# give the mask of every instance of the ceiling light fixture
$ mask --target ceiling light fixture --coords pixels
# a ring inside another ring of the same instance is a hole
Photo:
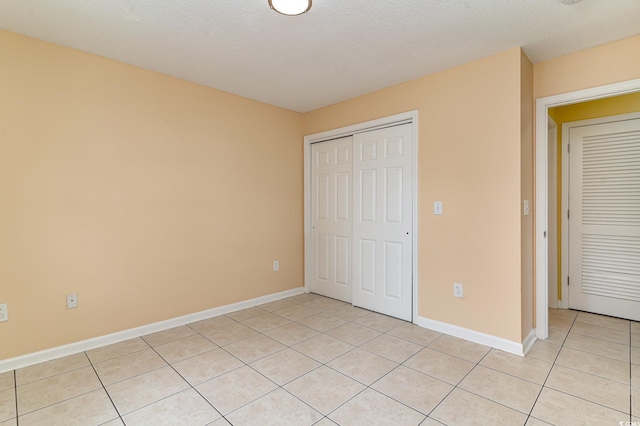
[[[268,0],[269,5],[272,9],[281,14],[291,16],[296,16],[308,12],[312,5],[312,0]]]

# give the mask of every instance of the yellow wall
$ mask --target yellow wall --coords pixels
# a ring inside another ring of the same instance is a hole
[[[305,133],[310,134],[415,109],[419,110],[419,194],[419,315],[428,318],[486,333],[519,343],[522,335],[521,308],[523,300],[521,293],[521,232],[527,233],[529,225],[521,223],[521,135],[531,123],[521,125],[521,102],[523,95],[530,97],[530,88],[521,84],[521,68],[529,68],[518,47],[508,51],[448,70],[314,111],[305,115]],[[453,298],[453,282],[464,283],[464,299]],[[442,200],[444,215],[433,216],[432,202]]]
[[[552,108],[549,109],[549,114],[556,123],[558,127],[557,144],[557,176],[562,176],[562,126],[564,123],[622,114],[636,112],[640,112],[640,92],[618,96],[581,103]],[[562,204],[562,179],[559,178],[557,188],[557,201],[558,209],[557,213],[558,227],[558,265],[561,265],[562,259],[562,211],[567,209]],[[558,298],[562,299],[562,272],[558,267]]]
[[[8,303],[10,320],[0,324],[0,360],[297,287],[303,286],[303,251],[302,118],[299,114],[63,47],[0,31],[0,302]],[[79,308],[66,311],[65,294],[79,292]],[[280,272],[272,272],[272,261],[280,260]]]

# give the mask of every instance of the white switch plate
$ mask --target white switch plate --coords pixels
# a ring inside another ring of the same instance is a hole
[[[530,213],[529,200],[524,200],[523,212],[525,216],[529,215]]]
[[[434,204],[434,214],[437,215],[442,215],[443,213],[443,209],[442,202],[440,201],[435,201]]]
[[[278,262],[277,260],[273,262],[273,271],[279,271],[279,260]]]
[[[77,293],[73,293],[75,294],[69,294],[66,296],[67,304],[67,309],[73,309],[78,307],[78,297]]]
[[[8,310],[7,305],[5,302],[4,304],[0,304],[0,322],[8,321]]]
[[[463,298],[463,285],[460,283],[454,283],[454,296],[459,298]]]

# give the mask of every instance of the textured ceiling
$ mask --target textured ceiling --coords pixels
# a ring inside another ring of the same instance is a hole
[[[315,0],[309,13],[296,17],[282,16],[269,9],[267,0],[0,0],[0,28],[117,60],[296,111],[305,112],[509,49],[521,45],[534,63],[605,43],[640,34],[640,0],[583,0],[570,6],[554,0]]]

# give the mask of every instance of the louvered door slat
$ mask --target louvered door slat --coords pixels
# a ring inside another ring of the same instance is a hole
[[[569,259],[571,280],[569,305],[574,308],[640,320],[640,118],[573,128],[570,134],[570,199],[571,219],[569,225],[570,250]]]

